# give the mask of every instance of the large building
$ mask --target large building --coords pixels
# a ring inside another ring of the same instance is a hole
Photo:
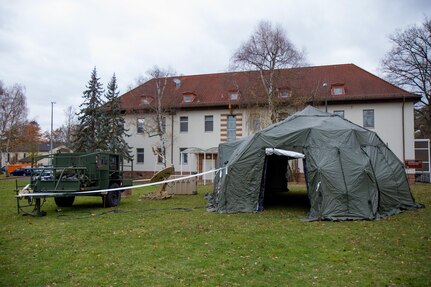
[[[217,147],[220,143],[246,137],[269,125],[268,103],[259,72],[252,71],[169,77],[162,79],[152,79],[121,96],[122,107],[125,112],[126,125],[131,136],[126,139],[133,149],[134,161],[133,168],[144,175],[161,169],[163,160],[153,151],[165,147],[167,161],[173,164],[177,172],[198,172],[213,169],[216,163]],[[414,104],[421,98],[397,87],[353,64],[343,64],[278,70],[275,79],[276,94],[274,101],[280,120],[308,105],[337,114],[356,124],[375,131],[397,156],[401,161],[414,159]],[[158,103],[162,110],[161,121],[155,120]],[[159,136],[162,129],[164,136]]]

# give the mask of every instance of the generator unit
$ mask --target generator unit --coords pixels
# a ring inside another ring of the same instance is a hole
[[[39,215],[43,215],[40,210],[42,198],[53,197],[58,207],[67,207],[72,205],[76,196],[101,196],[105,207],[114,207],[120,205],[121,197],[122,187],[129,187],[133,184],[131,179],[125,179],[123,175],[123,160],[121,156],[117,154],[108,152],[93,152],[91,153],[59,153],[43,157],[48,157],[51,164],[46,167],[38,167],[37,163],[42,157],[35,158],[32,164],[32,171],[30,184],[21,189],[17,188],[17,198],[18,212],[23,211],[23,207],[34,205],[34,211]],[[24,205],[19,202],[25,197],[28,202]]]

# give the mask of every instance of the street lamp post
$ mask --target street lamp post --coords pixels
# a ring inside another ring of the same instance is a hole
[[[55,102],[51,102],[51,123],[50,140],[50,155],[52,155],[53,145],[53,105],[57,103]]]
[[[325,101],[325,110],[326,114],[328,112],[327,107],[327,84],[325,81],[323,84],[324,91]]]

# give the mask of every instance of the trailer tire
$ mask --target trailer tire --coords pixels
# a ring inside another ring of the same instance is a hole
[[[75,198],[75,196],[68,196],[66,197],[56,197],[54,198],[55,202],[58,207],[69,207],[73,205]]]
[[[114,207],[120,205],[121,199],[121,191],[119,190],[115,190],[117,191],[109,191],[105,197],[104,195],[104,206],[107,207]],[[118,188],[120,184],[116,183],[112,183],[110,186],[110,188]]]

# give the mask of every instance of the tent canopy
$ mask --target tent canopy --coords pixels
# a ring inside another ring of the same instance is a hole
[[[308,195],[311,208],[308,216],[310,220],[374,219],[383,216],[400,212],[402,210],[420,207],[415,201],[410,191],[403,164],[381,140],[376,133],[359,126],[336,115],[323,112],[310,106],[293,115],[281,122],[274,124],[250,137],[237,141],[219,145],[219,167],[227,167],[216,176],[213,193],[209,200],[209,210],[221,212],[251,212],[263,210],[264,197],[270,186],[267,182],[284,182],[283,175],[289,158],[303,158]],[[281,155],[286,158],[280,160]]]

